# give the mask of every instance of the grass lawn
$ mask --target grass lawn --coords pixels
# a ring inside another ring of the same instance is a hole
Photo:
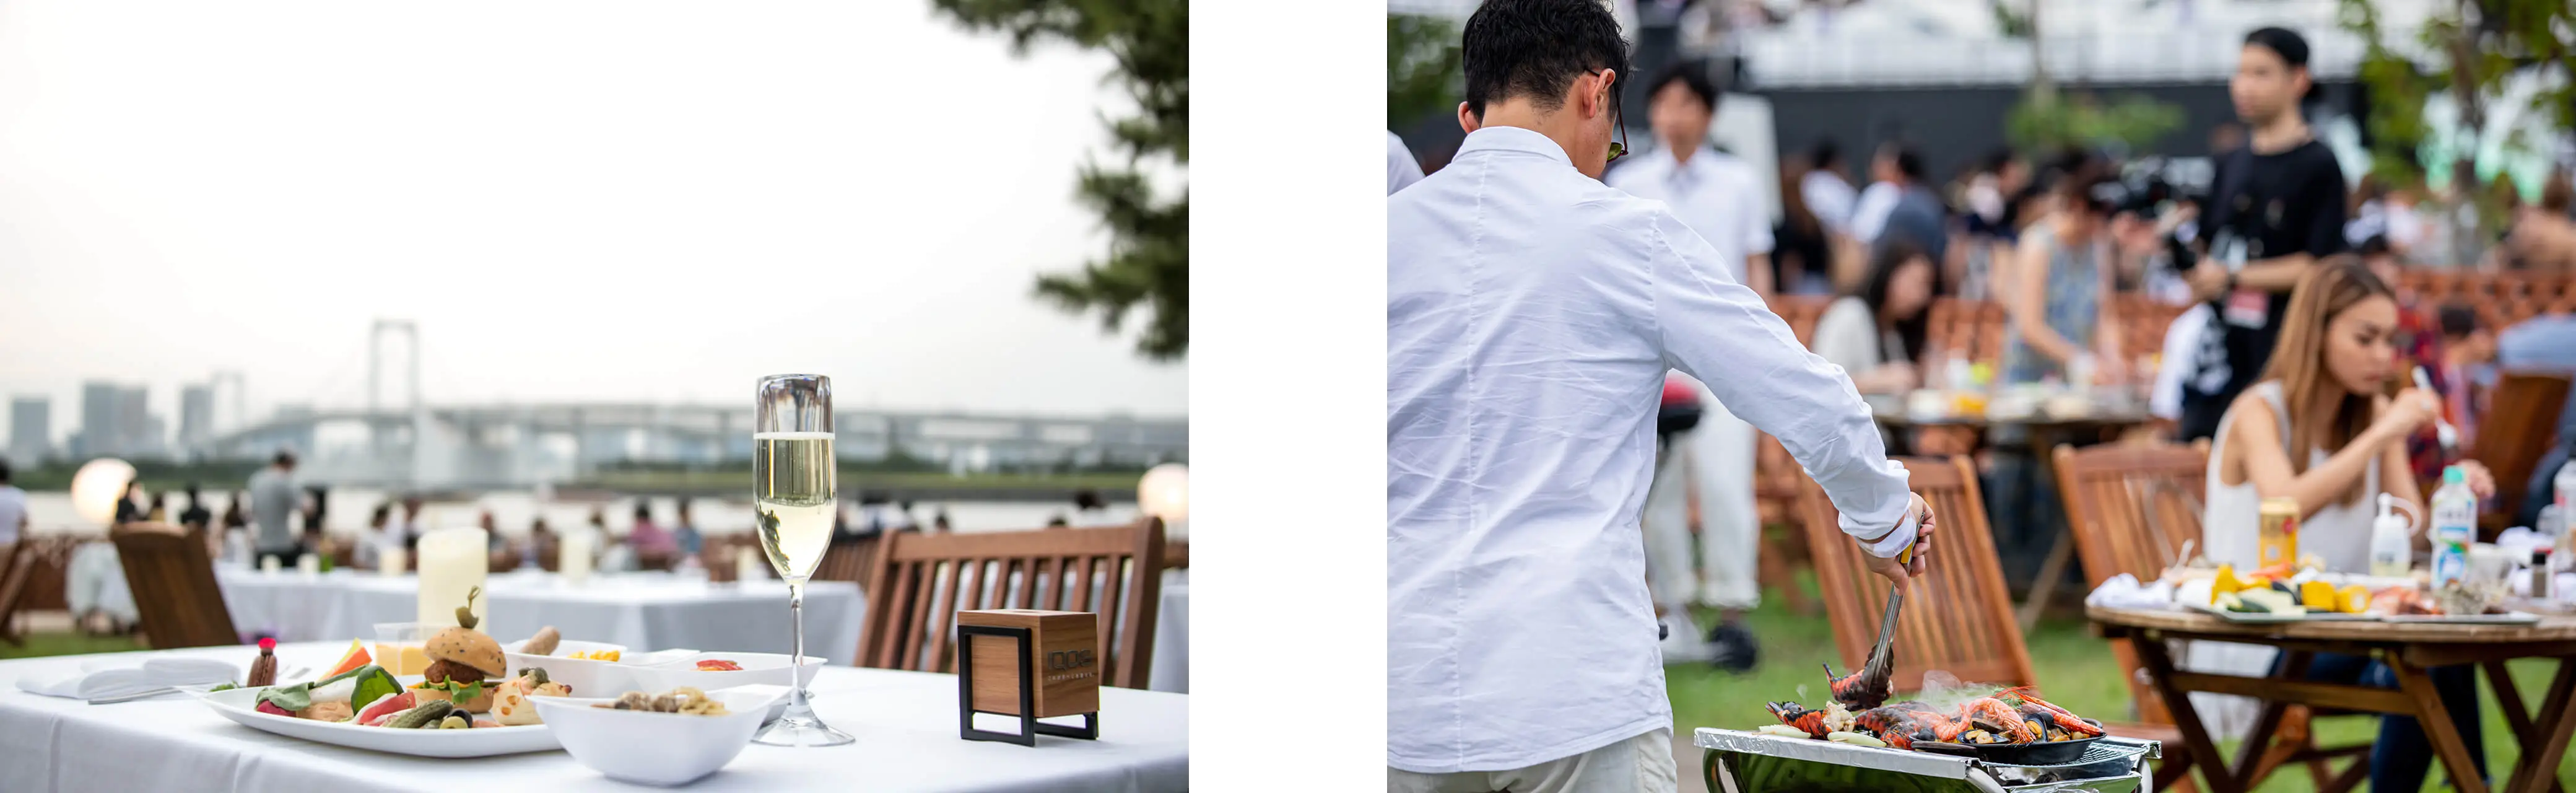
[[[26,645],[22,647],[0,643],[0,659],[10,659],[141,650],[146,648],[133,637],[93,637],[77,632],[30,632],[24,635]]]
[[[1828,700],[1822,661],[1843,666],[1834,646],[1831,626],[1822,614],[1800,617],[1783,607],[1775,589],[1746,621],[1760,642],[1760,666],[1743,676],[1720,672],[1705,664],[1680,664],[1665,668],[1678,733],[1704,726],[1745,729],[1773,721],[1763,706],[1770,701],[1795,700],[1817,707]],[[2133,719],[2130,696],[2107,643],[2093,636],[2081,620],[2045,620],[2024,637],[2044,697],[2077,713],[2111,722]],[[2519,752],[2484,680],[2479,685],[2483,705],[2485,750],[2490,774],[2499,785]],[[2322,746],[2364,743],[2376,736],[2376,720],[2365,717],[2339,717],[2317,721],[2316,733]],[[2509,665],[2528,710],[2545,689],[2554,666],[2544,661],[2526,660]],[[2272,775],[2258,791],[2310,791],[2314,788],[2303,769]],[[2560,763],[2562,784],[2576,791],[2576,752]],[[1697,758],[1683,758],[1685,772],[1696,773]],[[2233,760],[2235,744],[2221,747]],[[2427,789],[2448,789],[2429,780]],[[2432,777],[2443,776],[2437,762]]]

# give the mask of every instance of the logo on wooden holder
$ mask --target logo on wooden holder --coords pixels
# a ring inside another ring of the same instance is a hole
[[[1038,734],[1092,740],[1097,738],[1100,679],[1097,613],[1015,609],[959,611],[957,617],[961,738],[1035,745]],[[1021,731],[1016,734],[976,729],[972,719],[979,713],[1020,717]],[[1082,727],[1043,723],[1037,719],[1082,715]]]

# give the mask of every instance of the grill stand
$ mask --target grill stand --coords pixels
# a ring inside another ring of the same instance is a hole
[[[1743,731],[1701,728],[1694,733],[1694,744],[1704,749],[1703,773],[1710,793],[1840,793],[1844,791],[1886,791],[1890,793],[2128,793],[2148,791],[2151,786],[2151,759],[2161,758],[2158,742],[2109,737],[2096,742],[2077,762],[2047,766],[2026,766],[1991,763],[1975,758],[1850,745],[1801,737],[1793,738]]]

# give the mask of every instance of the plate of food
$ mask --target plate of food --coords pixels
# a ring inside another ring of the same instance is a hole
[[[376,664],[366,664],[300,683],[276,684],[259,674],[263,665],[274,666],[266,650],[253,668],[252,687],[222,687],[193,693],[217,713],[246,727],[317,742],[392,753],[441,758],[474,757],[552,750],[561,746],[539,717],[529,698],[569,696],[570,688],[549,679],[544,669],[532,667],[511,678],[499,678],[505,668],[499,644],[477,630],[470,611],[460,608],[460,626],[445,628],[429,641],[425,650],[432,660],[425,675],[399,678]]]

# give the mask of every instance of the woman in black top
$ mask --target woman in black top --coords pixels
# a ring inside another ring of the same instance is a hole
[[[1779,193],[1782,202],[1783,220],[1774,230],[1775,246],[1771,259],[1775,283],[1780,294],[1816,294],[1828,291],[1831,249],[1824,226],[1805,204],[1801,186],[1807,169],[1785,164],[1781,172]]]

